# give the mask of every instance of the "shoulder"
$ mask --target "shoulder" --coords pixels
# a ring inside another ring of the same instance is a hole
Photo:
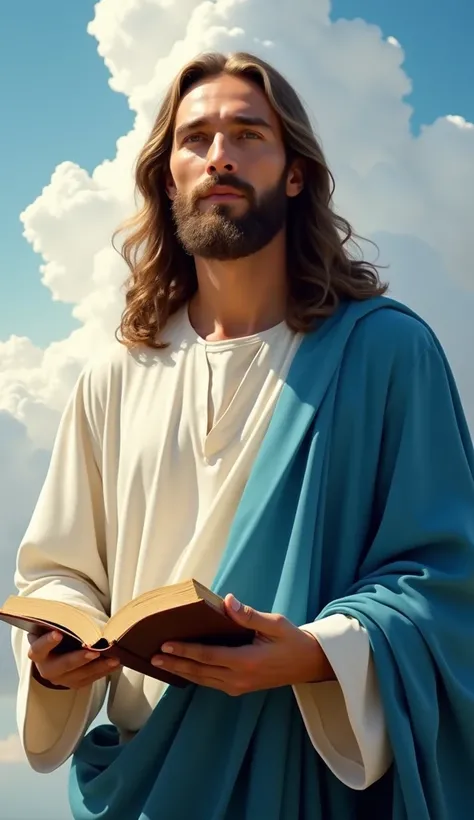
[[[121,381],[130,365],[131,352],[124,346],[116,342],[99,351],[90,357],[83,367],[79,380],[91,397],[104,397],[107,393],[112,383],[117,381]]]
[[[375,406],[378,401],[385,402],[388,395],[406,397],[410,392],[432,382],[444,383],[453,381],[450,366],[441,345],[429,324],[409,308],[401,303],[383,297],[362,303],[349,303],[348,313],[352,315],[352,331],[348,340],[341,365],[341,384],[348,385],[352,391],[363,393]]]
[[[89,385],[90,390],[96,395],[106,396],[112,390],[126,389],[144,378],[150,378],[151,372],[156,376],[163,367],[175,361],[180,351],[186,343],[186,327],[184,311],[177,311],[168,321],[162,337],[165,346],[161,348],[154,348],[143,345],[130,348],[116,340],[112,342],[89,359],[85,365],[81,374],[82,380]]]
[[[143,380],[157,377],[160,371],[170,354],[167,348],[161,350],[144,347],[130,349],[116,341],[88,359],[83,367],[78,380],[77,389],[81,392],[84,405],[95,415],[105,413],[107,407],[121,405],[125,397],[139,391]]]
[[[426,321],[404,304],[384,297],[379,299],[369,300],[355,324],[351,340],[352,346],[357,349],[358,354],[371,361],[378,361],[389,367],[401,366],[405,369],[415,365],[426,354],[432,353],[437,357],[444,357],[440,343],[435,333]]]

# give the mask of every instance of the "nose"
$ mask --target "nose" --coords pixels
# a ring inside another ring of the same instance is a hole
[[[207,171],[208,175],[228,173],[232,173],[236,174],[238,170],[238,166],[235,158],[230,156],[229,150],[229,146],[223,134],[216,134],[208,152],[207,161]]]

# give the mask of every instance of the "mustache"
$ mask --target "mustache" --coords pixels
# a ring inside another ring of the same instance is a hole
[[[252,202],[254,199],[254,187],[232,174],[220,175],[215,174],[194,189],[192,196],[192,204],[194,204],[201,198],[207,196],[214,187],[219,186],[229,186],[242,193]]]

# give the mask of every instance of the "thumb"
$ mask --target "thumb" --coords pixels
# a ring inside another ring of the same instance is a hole
[[[280,637],[284,634],[288,621],[282,616],[277,614],[260,612],[249,606],[241,604],[233,595],[229,594],[225,599],[226,612],[233,620],[241,625],[267,636],[276,638]]]

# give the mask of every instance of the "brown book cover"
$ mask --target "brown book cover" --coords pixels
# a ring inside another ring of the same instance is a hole
[[[189,682],[177,675],[155,667],[150,662],[152,657],[160,653],[163,643],[174,640],[225,646],[239,646],[252,643],[255,632],[237,624],[226,614],[223,599],[192,578],[191,580],[150,591],[131,601],[115,613],[103,627],[81,610],[65,602],[11,595],[0,610],[0,620],[38,636],[53,629],[63,633],[63,640],[53,651],[63,653],[83,648],[99,652],[105,657],[116,657],[122,665],[170,684],[183,687]]]

